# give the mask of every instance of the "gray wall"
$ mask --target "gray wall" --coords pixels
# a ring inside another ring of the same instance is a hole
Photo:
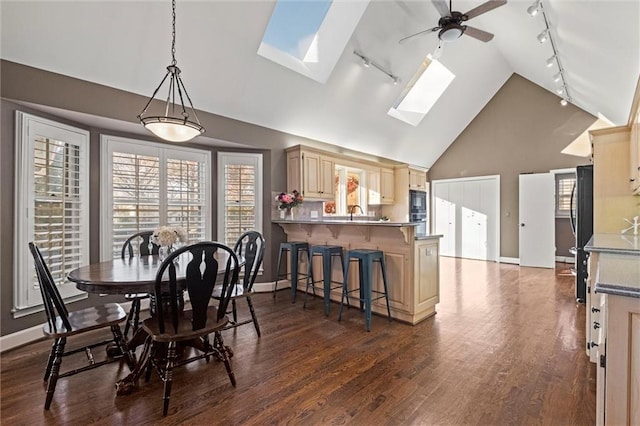
[[[569,168],[589,163],[589,159],[559,153],[597,119],[592,115],[570,104],[562,108],[559,102],[560,98],[514,73],[491,100],[436,162],[429,171],[428,176],[430,180],[489,175],[501,175],[500,202],[501,256],[518,258],[518,177],[520,173],[543,173],[553,169]]]

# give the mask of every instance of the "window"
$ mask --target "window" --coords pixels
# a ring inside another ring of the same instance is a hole
[[[102,217],[101,236],[103,259],[116,258],[120,257],[122,245],[129,236],[141,231],[154,229],[162,225],[173,225],[185,228],[190,242],[210,240],[210,153],[206,151],[119,138],[111,136],[102,136],[102,177],[101,182],[102,206],[111,206]]]
[[[570,215],[572,192],[576,181],[574,173],[568,173],[564,174],[556,174],[555,177],[556,191],[555,189],[556,197],[556,217],[569,217]]]
[[[234,153],[220,153],[218,155],[218,179],[221,189],[218,196],[218,239],[225,244],[233,246],[240,235],[249,230],[256,230],[262,233],[262,154]]]
[[[339,165],[335,166],[335,213],[338,215],[346,215],[350,214],[352,206],[359,205],[363,210],[356,209],[352,212],[355,214],[366,214],[366,175],[363,170]],[[327,210],[327,206],[325,206],[325,211]]]
[[[27,245],[32,241],[39,247],[62,297],[66,299],[86,298],[85,293],[76,289],[74,284],[66,281],[67,272],[89,262],[89,190],[88,186],[89,154],[89,133],[85,131],[27,114],[18,112],[16,116],[16,178],[15,194],[16,199],[15,218],[16,223],[14,283],[14,310],[17,317],[41,310],[42,301],[32,258]]]

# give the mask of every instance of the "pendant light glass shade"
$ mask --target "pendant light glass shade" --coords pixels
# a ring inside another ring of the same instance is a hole
[[[172,46],[172,62],[167,68],[167,72],[140,114],[138,118],[144,127],[160,138],[172,142],[186,142],[206,131],[199,121],[190,98],[180,76],[181,71],[177,66],[177,62],[175,58],[175,0],[172,0],[173,17]],[[150,105],[157,94],[168,79],[168,92],[164,109],[164,115],[145,116]],[[194,121],[190,120],[190,116],[184,102],[183,93],[189,104],[189,109],[194,117]],[[176,91],[178,96],[179,103],[176,103]]]

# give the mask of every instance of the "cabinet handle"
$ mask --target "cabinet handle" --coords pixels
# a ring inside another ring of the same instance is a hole
[[[600,346],[596,343],[592,341],[591,344],[590,342],[591,347],[596,347]]]
[[[601,328],[600,327],[600,323],[595,321],[594,320],[593,325],[594,330],[597,329]]]
[[[594,313],[600,312],[600,309],[597,308],[593,306],[592,305],[591,312]]]

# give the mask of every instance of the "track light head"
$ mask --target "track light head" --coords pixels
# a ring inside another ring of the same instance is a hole
[[[568,104],[568,100],[567,98],[563,98],[560,102],[561,106],[566,106]]]
[[[565,90],[564,86],[563,86],[556,88],[556,93],[559,93],[557,94],[562,95],[565,91]]]
[[[561,72],[557,72],[553,77],[554,82],[558,83],[559,82],[562,80],[562,74]]]
[[[546,66],[549,68],[553,67],[556,62],[556,55],[554,54],[546,60]]]
[[[367,58],[363,58],[363,66],[369,68],[371,65],[371,61]]]
[[[539,35],[538,33],[537,39],[541,44],[546,42],[548,39],[549,30],[548,29],[544,29]]]
[[[531,17],[535,17],[538,14],[540,6],[540,2],[539,1],[535,1],[532,5],[527,8],[527,12]]]

